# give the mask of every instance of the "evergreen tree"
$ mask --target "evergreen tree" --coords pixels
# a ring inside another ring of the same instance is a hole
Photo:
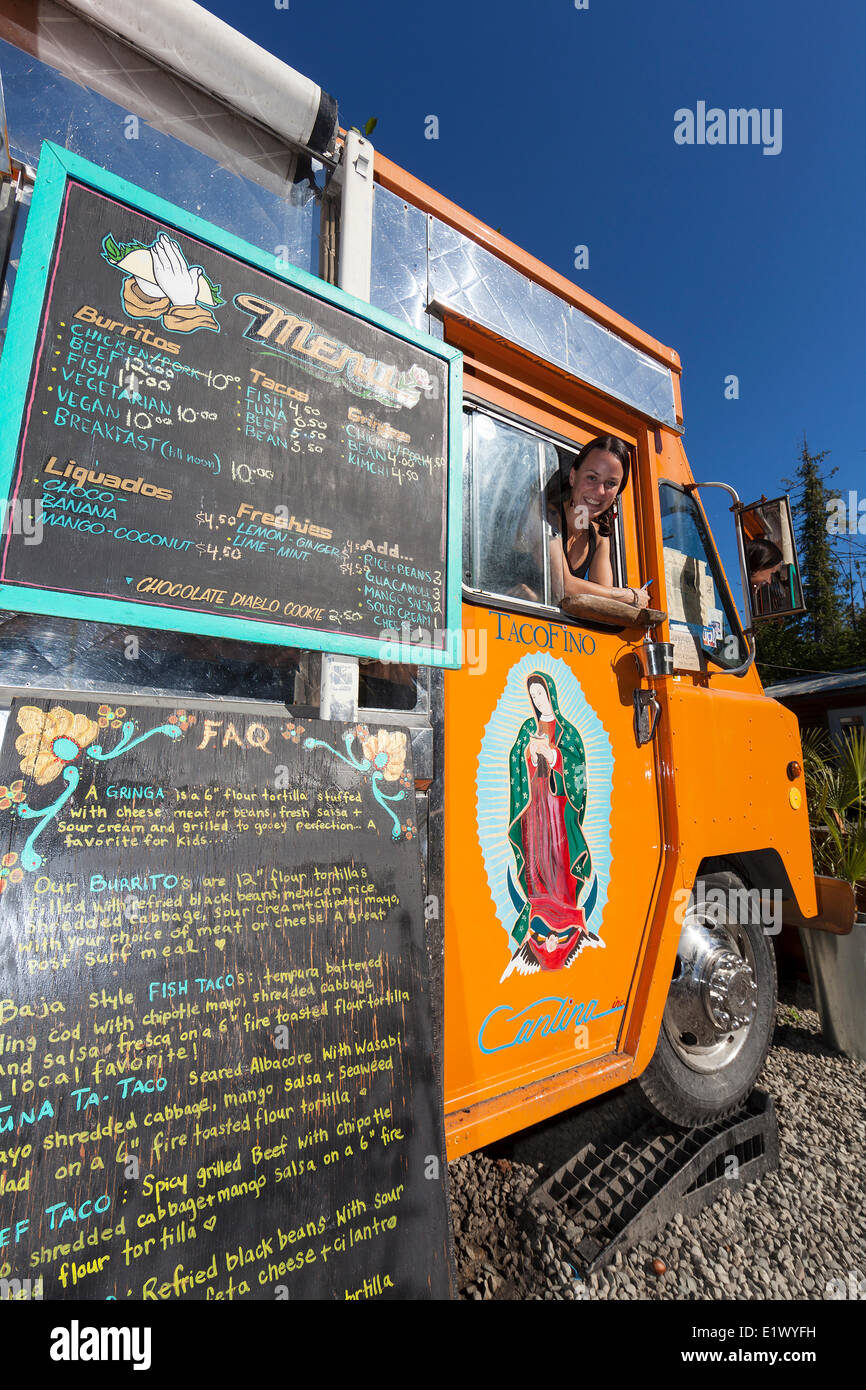
[[[833,538],[828,529],[828,517],[839,494],[827,485],[837,470],[823,471],[821,466],[829,451],[811,454],[805,436],[794,480],[783,480],[792,493],[792,504],[806,615],[756,626],[757,664],[763,679],[769,684],[813,671],[818,675],[856,664],[866,651],[866,628],[862,610],[853,619],[849,610],[857,611],[851,583],[845,601],[840,594],[841,571],[833,550]]]
[[[802,573],[804,600],[807,610],[803,623],[805,636],[829,654],[834,650],[846,626],[839,589],[841,576],[839,565],[834,555],[827,523],[832,504],[838,493],[827,486],[827,482],[836,474],[836,468],[825,474],[820,466],[830,451],[824,451],[811,455],[805,435],[795,482],[798,550]]]

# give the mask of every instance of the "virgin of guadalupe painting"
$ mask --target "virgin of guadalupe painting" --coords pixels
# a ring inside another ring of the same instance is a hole
[[[522,725],[509,753],[510,807],[508,834],[514,857],[515,872],[508,871],[508,889],[518,916],[511,934],[518,946],[503,974],[502,981],[515,969],[522,974],[568,967],[585,946],[603,946],[601,939],[587,927],[587,917],[591,913],[596,889],[590,853],[582,828],[587,799],[586,761],[583,741],[577,728],[561,715],[554,678],[542,671],[532,671],[526,679],[527,695],[532,714]],[[588,884],[582,905],[577,905]]]

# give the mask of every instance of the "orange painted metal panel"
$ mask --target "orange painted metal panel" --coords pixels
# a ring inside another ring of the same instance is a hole
[[[660,868],[659,808],[652,746],[638,747],[634,736],[632,694],[638,683],[637,669],[622,635],[463,605],[468,649],[486,654],[486,670],[450,672],[445,677],[446,760],[445,785],[446,1111],[465,1107],[616,1051]],[[567,896],[568,860],[576,851],[568,836],[570,807],[573,837],[583,836],[588,856],[576,875],[579,902],[593,902],[568,964],[552,945],[563,937],[530,930],[534,919],[564,931],[581,913],[555,915]],[[527,775],[523,764],[532,755],[527,743],[545,723],[534,715],[530,691],[534,678],[545,683],[557,716],[552,734],[554,786],[543,768]],[[546,852],[549,858],[533,886],[530,868]],[[584,780],[586,793],[581,816],[573,789]]]

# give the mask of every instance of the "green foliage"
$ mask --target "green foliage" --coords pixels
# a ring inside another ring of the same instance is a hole
[[[802,568],[804,599],[807,610],[805,620],[806,634],[821,647],[837,640],[843,626],[841,602],[838,591],[840,571],[833,553],[827,525],[828,503],[836,494],[825,485],[837,470],[825,475],[820,466],[827,455],[827,450],[811,456],[805,437],[796,476],[799,494],[797,512],[798,551]]]
[[[827,485],[837,470],[827,471],[821,468],[828,451],[811,454],[804,437],[799,463],[790,487],[806,614],[798,617],[760,623],[756,627],[756,663],[763,682],[769,684],[813,673],[817,676],[866,665],[866,606],[855,603],[853,557],[834,553],[834,546],[851,548],[847,536],[831,536],[827,524],[829,502],[839,494]],[[846,583],[849,592],[843,599],[842,582]]]
[[[825,730],[809,730],[803,736],[804,772],[809,810],[814,863],[817,872],[844,879],[853,884],[866,883],[866,730],[854,729],[847,732],[840,747],[835,747]]]

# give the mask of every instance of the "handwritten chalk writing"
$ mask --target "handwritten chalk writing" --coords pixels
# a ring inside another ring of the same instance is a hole
[[[142,798],[151,801],[165,799],[165,793],[162,787],[147,786],[139,787],[109,785],[106,789],[105,794],[108,799],[133,800]]]
[[[241,1155],[240,1150],[233,1160],[219,1160],[213,1164],[199,1167],[196,1178],[199,1187],[204,1189],[214,1177],[223,1177],[229,1172],[241,1171]],[[257,1146],[254,1146],[252,1151],[253,1163],[257,1164],[256,1158]]]
[[[109,1253],[88,1260],[70,1264],[63,1263],[58,1270],[58,1278],[61,1284],[65,1289],[69,1284],[73,1287],[80,1283],[89,1275],[101,1273],[104,1265],[111,1257]]]
[[[303,523],[293,515],[286,517],[269,512],[254,508],[246,502],[241,502],[236,510],[238,518],[248,517],[251,523],[259,518],[263,526],[285,529],[284,530],[327,540],[331,539],[333,535],[333,530],[315,525],[306,517]]]
[[[109,880],[104,879],[101,874],[91,874],[89,882],[89,889],[90,893],[134,891],[143,891],[148,888],[155,889],[161,886],[166,889],[170,889],[176,886],[179,880],[177,875],[161,873],[152,873],[145,876],[134,876],[130,878],[119,877]]]
[[[48,497],[58,497],[74,487],[74,498],[104,503],[117,501],[113,489],[128,494],[154,498],[161,501],[171,501],[174,495],[171,489],[158,487],[146,481],[141,474],[134,478],[78,465],[75,460],[69,460],[62,468],[56,456],[52,456],[43,466],[42,471],[50,476],[43,488],[48,496],[44,499],[44,505],[48,505]],[[94,494],[93,489],[104,489]],[[60,483],[60,479],[69,481]],[[91,489],[84,484],[91,484]]]
[[[141,1079],[133,1077],[122,1077],[116,1083],[119,1088],[124,1099],[130,1094],[150,1093],[164,1091],[168,1085],[167,1077],[162,1076],[151,1079]]]
[[[128,334],[133,340],[155,346],[173,354],[180,354],[180,345],[152,334],[147,328],[135,328],[130,325],[103,317],[92,306],[82,305],[75,314],[75,318],[122,335],[124,339]]]
[[[111,1203],[110,1198],[107,1193],[91,1201],[89,1198],[76,1207],[63,1202],[57,1203],[45,1209],[45,1214],[49,1219],[49,1230],[62,1227],[66,1222],[77,1222],[87,1220],[94,1214],[101,1214],[110,1209]]]
[[[285,397],[290,397],[303,403],[310,399],[307,392],[295,389],[268,377],[263,373],[254,368],[249,368],[255,384],[263,386],[266,390],[273,391]]]
[[[46,1001],[42,999],[38,1003],[30,1005],[26,1004],[16,1005],[13,999],[0,999],[0,1024],[11,1022],[19,1018],[40,1019],[46,1018],[52,1013],[60,1013],[65,1012],[66,1007],[61,1000]]]
[[[395,1287],[390,1275],[386,1272],[383,1276],[377,1273],[364,1280],[360,1288],[354,1290],[344,1289],[344,1300],[365,1300],[380,1296],[384,1293],[385,1289]]]
[[[0,1164],[8,1165],[14,1169],[17,1165],[19,1158],[28,1159],[32,1153],[32,1147],[29,1143],[10,1149],[0,1149]]]
[[[30,1220],[26,1218],[15,1223],[14,1227],[10,1226],[5,1228],[0,1228],[0,1248],[7,1246],[10,1242],[10,1237],[14,1228],[14,1240],[11,1242],[17,1245],[23,1238],[30,1228]]]
[[[55,1112],[50,1100],[45,1099],[37,1110],[35,1106],[31,1108],[24,1108],[14,1113],[10,1104],[0,1105],[0,1133],[11,1132],[26,1124],[32,1125],[46,1119],[50,1119],[54,1117]]]
[[[183,326],[172,310],[156,315],[146,263],[162,231],[152,218],[71,186],[53,248],[26,412],[18,450],[19,476],[36,477],[44,501],[45,538],[37,556],[15,535],[3,555],[3,579],[24,589],[55,583],[61,610],[78,617],[77,596],[144,606],[146,623],[197,630],[202,614],[227,615],[241,628],[257,622],[268,640],[280,640],[276,629],[313,628],[336,650],[361,640],[377,645],[382,624],[403,621],[437,631],[443,626],[442,587],[415,580],[405,592],[365,583],[368,541],[381,558],[408,563],[431,574],[445,569],[446,553],[448,369],[435,342],[423,347],[210,246],[205,253],[186,242],[182,255],[209,261],[192,329]],[[139,842],[112,836],[100,847],[136,850]],[[95,848],[73,832],[67,850]],[[239,355],[266,363],[239,368]],[[79,457],[75,439],[86,441],[86,458]],[[192,840],[180,848],[203,849],[206,842]],[[327,513],[312,503],[328,494]],[[170,238],[180,247],[184,237],[173,227]],[[400,411],[400,429],[388,417]],[[116,230],[103,230],[107,214]]]
[[[45,1135],[40,1142],[43,1149],[48,1152],[61,1148],[78,1148],[89,1143],[98,1144],[104,1139],[114,1139],[138,1127],[134,1113],[130,1113],[126,1121],[110,1115],[105,1121],[99,1123],[92,1129],[70,1132],[53,1131]]]
[[[151,1001],[156,993],[163,998],[172,998],[176,995],[188,994],[189,986],[188,980],[180,981],[158,982],[150,982],[148,986],[148,996]]]
[[[379,836],[363,828],[379,811],[365,782],[310,779],[306,752],[280,737],[284,721],[208,710],[168,752],[143,743],[121,764],[90,767],[56,821],[41,870],[0,896],[0,914],[16,913],[9,961],[49,965],[52,988],[22,998],[0,962],[0,1182],[0,1230],[11,1248],[18,1214],[29,1219],[18,1240],[32,1269],[43,1271],[47,1297],[269,1299],[281,1280],[291,1296],[338,1296],[363,1287],[373,1251],[380,1269],[402,1269],[399,1295],[415,1277],[395,1262],[427,1202],[410,1160],[416,1131],[407,1071],[416,998],[403,958],[409,853],[400,846],[381,859]],[[130,813],[131,840],[140,818],[165,840],[157,852],[147,845],[67,847],[65,837],[109,839],[122,811]],[[290,812],[332,823],[331,838],[302,851],[286,852],[280,830]],[[123,958],[123,983],[104,982],[102,957]],[[271,787],[275,749],[292,773],[283,789]],[[347,853],[335,849],[337,829],[358,810]],[[435,1107],[429,1107],[421,1152],[435,1150]],[[248,854],[235,848],[255,825],[264,831]],[[15,712],[3,757],[15,757]],[[122,734],[99,730],[107,754]],[[135,735],[149,727],[137,709]],[[215,730],[201,750],[207,720]],[[214,847],[188,846],[197,835]],[[148,711],[153,726],[166,714]]]

